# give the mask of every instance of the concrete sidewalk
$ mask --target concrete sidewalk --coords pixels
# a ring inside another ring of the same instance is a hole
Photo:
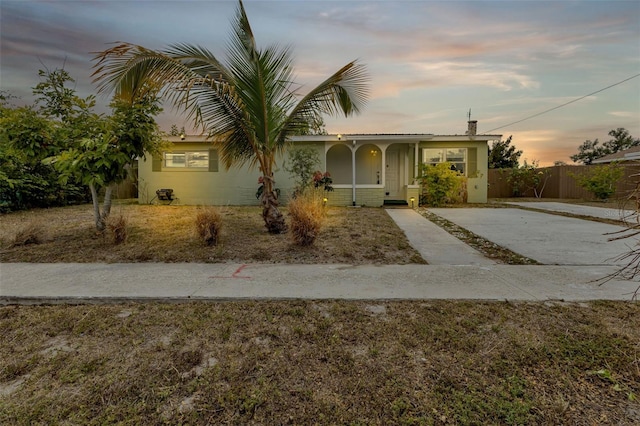
[[[0,265],[0,303],[72,303],[85,302],[96,303],[130,301],[173,301],[259,299],[420,299],[521,300],[527,301],[558,300],[575,301],[598,300],[630,300],[639,283],[614,280],[601,285],[593,281],[614,272],[617,268],[610,266],[587,266],[579,267],[528,265],[524,266],[496,265],[481,266],[413,265],[389,265],[385,266],[236,264],[138,263],[128,264],[49,264],[7,263]]]

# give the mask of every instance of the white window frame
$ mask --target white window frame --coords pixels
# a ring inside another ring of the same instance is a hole
[[[422,148],[422,160],[423,164],[435,165],[444,162],[449,162],[455,166],[459,170],[460,164],[462,167],[464,176],[467,176],[468,166],[468,148],[462,147],[453,147],[445,148],[436,147],[432,148]],[[463,155],[462,161],[453,161],[449,159],[448,152],[449,150],[461,151]],[[426,157],[427,150],[434,152],[439,151],[439,157],[438,161],[433,161],[429,158]]]
[[[192,150],[190,151],[177,151],[163,152],[162,162],[163,168],[174,170],[194,169],[203,170],[208,170],[210,158],[209,159],[210,154],[208,150]],[[174,163],[179,165],[174,165],[172,160],[174,156],[184,156],[184,162]],[[206,158],[199,160],[194,157],[203,156]]]

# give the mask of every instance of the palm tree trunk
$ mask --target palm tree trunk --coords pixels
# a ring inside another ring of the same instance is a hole
[[[265,222],[265,225],[269,233],[274,234],[280,234],[286,232],[287,228],[284,217],[278,208],[278,204],[277,194],[273,187],[274,182],[272,178],[265,176],[264,179],[264,190],[261,199],[263,206],[263,218]]]

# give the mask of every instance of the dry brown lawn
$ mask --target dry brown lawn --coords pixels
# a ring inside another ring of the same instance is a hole
[[[455,302],[439,301],[397,302],[296,301],[246,302],[215,303],[92,305],[68,306],[0,306],[0,425],[66,424],[277,425],[288,424],[399,425],[640,425],[640,305],[630,302],[556,303]]]
[[[222,218],[222,234],[220,244],[210,248],[199,240],[196,233],[196,217],[199,207],[123,204],[114,206],[112,216],[122,215],[128,223],[128,237],[125,244],[114,245],[109,235],[96,234],[90,205],[17,212],[0,216],[0,259],[4,262],[182,262],[298,263],[395,264],[424,263],[423,259],[409,244],[404,234],[381,208],[328,208],[325,223],[314,245],[309,247],[301,247],[294,244],[288,234],[271,235],[266,232],[259,207],[220,207]],[[39,244],[13,244],[17,234],[26,228],[38,228]]]
[[[328,424],[361,425],[640,425],[640,305],[634,302],[532,303],[436,301],[308,301],[242,301],[217,303],[14,306],[0,306],[0,424],[144,424],[235,425]],[[36,262],[175,262],[402,263],[423,261],[382,209],[331,208],[316,244],[308,248],[295,247],[287,235],[267,235],[257,207],[223,209],[222,243],[209,248],[196,238],[195,207],[122,205],[114,208],[114,215],[123,215],[129,223],[127,243],[116,245],[106,236],[95,234],[88,205],[0,215],[1,260]]]

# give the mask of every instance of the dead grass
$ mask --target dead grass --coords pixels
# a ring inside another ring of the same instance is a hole
[[[39,244],[43,241],[45,229],[43,225],[38,221],[34,220],[20,226],[13,236],[10,240],[9,247],[13,248],[32,245]]]
[[[305,246],[309,246],[313,244],[318,236],[324,222],[326,215],[326,208],[323,204],[323,199],[317,194],[309,191],[305,194],[302,194],[290,201],[287,206],[290,217],[290,232],[293,241],[296,245]]]
[[[219,210],[214,207],[204,207],[197,211],[195,220],[196,232],[201,241],[203,241],[205,245],[210,246],[216,245],[219,241],[223,223],[222,216]]]
[[[0,306],[0,361],[0,423],[20,425],[41,424],[361,424],[514,424],[631,425],[640,423],[640,304],[617,302],[570,303],[385,302],[290,301],[286,302],[254,302],[56,306]]]
[[[112,242],[116,245],[123,244],[127,241],[128,235],[128,222],[126,218],[121,214],[117,214],[109,217],[107,221],[107,229],[111,238]]]
[[[226,207],[222,214],[223,229],[217,246],[206,247],[194,234],[193,227],[198,208],[189,206],[127,205],[115,205],[112,214],[126,216],[128,224],[128,236],[126,244],[114,245],[110,239],[96,233],[90,206],[75,206],[13,213],[0,216],[0,259],[4,262],[195,262],[206,263],[226,262],[253,263],[300,263],[393,264],[424,263],[423,259],[409,244],[404,234],[381,208],[328,208],[325,223],[313,246],[301,247],[292,243],[288,234],[270,235],[265,230],[259,207]],[[36,219],[49,225],[47,235],[40,244],[10,247],[17,230]]]

